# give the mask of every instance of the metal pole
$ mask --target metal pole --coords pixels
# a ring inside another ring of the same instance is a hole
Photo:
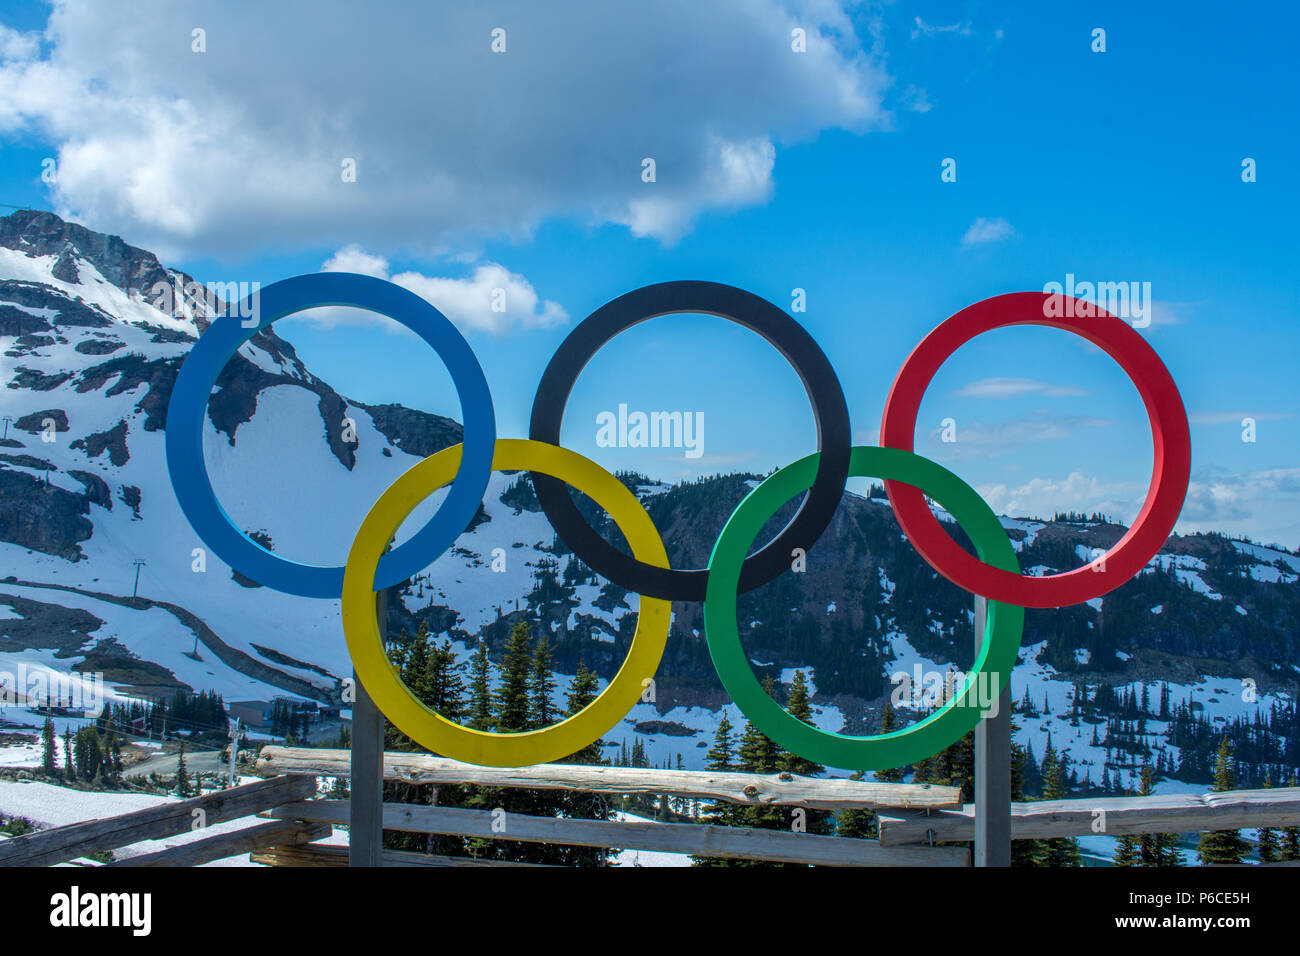
[[[133,587],[132,605],[135,605],[137,597],[140,568],[147,563],[141,559],[135,559],[135,581]]]
[[[241,727],[241,720],[237,717],[233,724],[231,732],[231,744],[228,777],[228,788],[234,788],[236,779],[236,767],[238,743]]]
[[[985,716],[978,722],[975,732],[975,822],[974,865],[978,867],[1010,867],[1011,781],[1011,708],[1010,673],[1008,673],[995,716]],[[983,642],[986,620],[987,603],[985,597],[975,596],[975,647],[977,656]]]
[[[384,718],[354,673],[355,699],[353,705],[351,761],[351,793],[349,807],[350,834],[349,839],[349,865],[355,867],[376,867],[382,865],[382,821]],[[386,591],[381,590],[375,598],[381,638],[387,644],[387,606]]]

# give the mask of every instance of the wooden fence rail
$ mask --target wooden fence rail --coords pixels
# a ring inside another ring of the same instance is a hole
[[[0,866],[46,866],[144,841],[192,831],[198,818],[204,826],[253,815],[270,808],[312,796],[316,790],[316,778],[306,775],[286,775],[204,795],[186,800],[167,803],[137,811],[34,832],[0,842]]]
[[[1121,798],[1076,799],[1011,804],[1011,838],[1016,839],[1053,838],[1101,834],[1114,836],[1147,833],[1225,830],[1266,826],[1279,827],[1300,825],[1300,788],[1274,788],[1269,789]],[[880,813],[880,841],[883,846],[895,846],[934,841],[966,841],[974,839],[974,808],[969,806],[956,810],[938,810],[927,815],[903,810]]]
[[[680,823],[579,820],[409,804],[383,804],[383,829],[410,832],[460,835],[487,839],[656,851],[708,856],[833,866],[970,866],[970,851],[961,847],[883,847],[876,841],[774,830]],[[349,806],[347,800],[312,800],[275,808],[264,814],[276,819],[342,823],[348,820]]]
[[[508,768],[485,767],[433,756],[400,752],[384,753],[384,780],[413,784],[471,784],[507,788],[576,790],[615,794],[658,794],[696,800],[721,800],[743,805],[772,805],[831,810],[888,807],[923,809],[961,808],[959,787],[802,777],[786,773],[766,776],[744,773],[553,764]],[[255,770],[262,777],[288,773],[349,777],[351,751],[270,746],[262,748]]]

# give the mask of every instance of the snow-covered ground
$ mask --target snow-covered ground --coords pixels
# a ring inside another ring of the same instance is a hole
[[[177,801],[178,797],[168,795],[82,791],[35,781],[0,781],[0,814],[28,819],[43,828],[60,826],[117,815]],[[136,843],[113,851],[114,859],[127,859],[182,845],[211,836],[233,832],[267,822],[257,817],[244,817],[169,837]],[[247,852],[238,856],[211,862],[206,866],[255,866]],[[318,842],[346,845],[346,832],[336,827],[331,836]],[[259,778],[241,777],[239,783],[251,783]],[[82,860],[82,864],[95,865],[92,861]]]

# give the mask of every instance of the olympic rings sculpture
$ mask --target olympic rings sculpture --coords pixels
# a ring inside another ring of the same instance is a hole
[[[989,298],[959,311],[928,334],[907,359],[890,389],[881,422],[881,447],[852,446],[848,407],[830,362],[806,330],[780,308],[744,290],[708,281],[669,281],[628,292],[596,310],[566,337],[544,372],[535,397],[528,439],[498,439],[491,396],[478,360],[455,326],[429,302],[385,280],[343,272],[288,278],[261,290],[258,312],[245,303],[214,320],[184,361],[169,403],[165,445],[169,475],[183,512],[200,538],[233,569],[268,587],[306,597],[341,598],[344,634],[357,675],[385,716],[414,741],[443,756],[487,766],[516,766],[553,761],[575,753],[614,727],[636,703],[666,649],[672,601],[703,601],[707,647],[722,683],[749,721],[776,744],[815,762],[847,769],[882,769],[908,765],[960,739],[985,713],[973,694],[978,681],[996,702],[1016,662],[1026,609],[1076,604],[1112,591],[1143,568],[1172,532],[1187,492],[1191,455],[1187,415],[1179,392],[1159,356],[1128,323],[1093,306],[1087,319],[1045,308],[1046,293],[1020,292]],[[276,555],[240,531],[217,502],[201,452],[205,412],[216,379],[238,348],[277,319],[321,305],[346,305],[381,313],[405,325],[435,349],[452,374],[464,418],[464,442],[418,461],[383,493],[363,521],[343,567],[318,567]],[[616,675],[589,706],[551,727],[520,733],[491,733],[457,725],[433,711],[404,685],[385,653],[376,616],[376,592],[406,580],[445,552],[476,514],[493,470],[527,470],[543,510],[566,546],[599,575],[641,596],[633,645]],[[1041,577],[1024,576],[1003,527],[985,501],[954,473],[912,452],[917,413],[927,386],[944,361],[965,342],[996,327],[1031,324],[1060,328],[1080,335],[1113,357],[1137,387],[1151,422],[1154,452],[1152,483],[1137,521],[1112,549],[1081,569]],[[751,491],[729,517],[704,569],[670,569],[664,542],[636,496],[600,465],[558,444],[562,417],[571,389],[586,363],[613,337],[641,321],[676,312],[723,316],[761,335],[792,363],[810,399],[818,432],[818,452],[776,471]],[[823,731],[788,714],[759,684],[743,651],[736,621],[736,596],[770,581],[788,568],[797,549],[809,550],[828,526],[850,476],[881,478],[905,536],[938,574],[989,602],[983,642],[974,667],[952,699],[922,720],[886,735],[852,736]],[[582,518],[565,485],[580,489],[606,510],[629,543],[630,556],[609,544]],[[435,491],[450,484],[449,493],[427,524],[398,548],[385,551],[404,520]],[[766,546],[748,553],[760,529],[785,503],[808,492],[795,516]],[[972,540],[977,556],[968,555],[943,528],[925,499],[940,503]],[[259,315],[251,329],[238,316]]]

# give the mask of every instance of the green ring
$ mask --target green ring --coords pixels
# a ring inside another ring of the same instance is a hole
[[[975,727],[983,713],[971,691],[977,685],[967,679],[951,701],[923,720],[901,730],[874,736],[848,736],[821,730],[794,717],[768,695],[754,675],[742,647],[736,621],[737,586],[742,562],[764,524],[786,503],[812,486],[819,455],[813,454],[775,472],[747,495],[727,522],[710,556],[704,615],[707,645],[723,686],[753,726],[783,748],[828,767],[861,770],[902,767],[939,752]],[[1006,571],[1021,572],[1015,552],[994,512],[972,488],[941,465],[907,451],[892,448],[859,446],[853,447],[849,475],[897,481],[917,487],[942,505],[959,523],[973,543],[980,559]],[[990,700],[998,700],[1005,681],[1017,659],[1023,629],[1024,607],[1001,602],[988,601],[985,638],[975,664],[974,682],[989,673],[993,691]]]

